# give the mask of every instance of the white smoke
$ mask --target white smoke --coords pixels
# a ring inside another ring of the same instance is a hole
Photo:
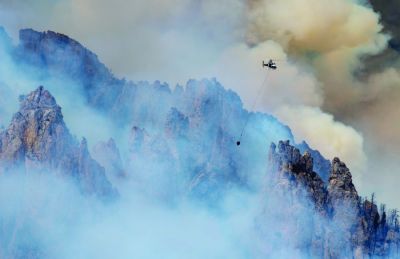
[[[38,1],[0,1],[0,21],[15,37],[19,28],[30,27],[40,30],[56,30],[77,39],[94,52],[119,75],[134,79],[158,80],[184,83],[188,78],[217,77],[227,87],[234,89],[242,96],[247,108],[252,108],[258,94],[258,88],[266,75],[259,65],[263,59],[274,58],[284,60],[283,64],[277,63],[280,69],[268,79],[264,93],[255,109],[272,112],[282,105],[319,107],[323,112],[333,114],[336,120],[350,125],[360,131],[357,135],[366,137],[363,144],[368,148],[367,157],[379,164],[376,145],[386,146],[378,149],[380,153],[400,155],[397,147],[400,139],[397,133],[400,117],[396,106],[399,101],[399,78],[391,75],[399,71],[385,72],[362,82],[355,77],[353,72],[363,67],[359,57],[378,53],[385,47],[388,37],[382,33],[378,15],[363,1],[340,0],[336,1],[320,0],[296,0],[284,1],[272,0],[196,1],[192,0],[142,1],[138,0],[128,1],[61,0],[57,1],[42,0]],[[350,149],[351,143],[341,142],[344,147],[338,148],[336,156],[344,158],[345,162],[359,164],[363,162],[361,156],[351,157],[343,151]],[[324,150],[312,133],[308,131],[306,141],[317,144],[314,148]],[[313,122],[320,124],[327,123],[324,128],[329,130],[331,122],[321,118],[321,122],[314,117]],[[298,123],[287,122],[295,132],[306,130],[297,128]],[[392,161],[391,168],[397,168],[398,162]],[[390,75],[391,83],[386,83],[386,75]],[[320,136],[330,136],[329,131]],[[361,149],[356,154],[366,153]],[[363,148],[355,144],[352,148]]]

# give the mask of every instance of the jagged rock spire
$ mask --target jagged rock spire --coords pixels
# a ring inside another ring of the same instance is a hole
[[[57,167],[61,157],[65,157],[68,150],[70,150],[74,141],[64,123],[61,109],[57,104],[53,96],[41,86],[28,95],[20,97],[20,110],[15,113],[7,130],[1,134],[1,145],[0,159],[3,165],[15,165],[20,163],[27,164],[42,164],[46,166]]]
[[[332,161],[331,173],[329,179],[328,190],[332,198],[339,199],[349,199],[358,200],[358,194],[354,185],[352,181],[352,176],[349,170],[344,162],[340,161],[336,156]]]
[[[126,175],[123,165],[121,157],[120,152],[113,138],[111,138],[106,142],[98,142],[93,148],[93,156],[106,170],[108,178],[124,178]]]
[[[314,202],[317,210],[324,213],[326,205],[326,195],[327,195],[324,183],[320,177],[313,170],[313,159],[309,152],[306,152],[302,155],[298,149],[291,145],[289,141],[279,141],[277,151],[276,146],[273,142],[270,147],[269,158],[270,173],[277,174],[278,184],[283,190],[287,190],[291,192],[301,192],[306,191],[306,195],[311,198]]]
[[[57,104],[55,98],[46,90],[45,90],[43,86],[39,86],[36,90],[30,93],[29,95],[20,97],[21,110],[24,111],[31,109],[34,110],[34,109],[43,108],[53,108],[59,110],[60,110],[60,108]]]
[[[296,208],[303,202],[298,198],[305,194],[323,218],[328,221],[330,225],[322,225],[316,222],[314,226],[315,234],[312,238],[311,249],[318,257],[331,258],[338,258],[342,255],[353,255],[358,259],[357,255],[373,254],[386,255],[390,250],[389,245],[393,238],[384,232],[386,223],[381,220],[376,205],[371,201],[361,199],[352,181],[352,175],[346,164],[336,157],[331,162],[331,169],[328,183],[326,187],[320,177],[313,172],[313,160],[310,153],[305,152],[302,156],[298,149],[290,145],[289,141],[280,141],[277,146],[272,142],[269,153],[270,175],[269,179],[274,185],[276,192],[283,192],[293,200],[298,200],[289,206]],[[376,240],[379,235],[382,240]]]
[[[54,97],[46,90],[41,86],[28,95],[20,97],[20,110],[14,115],[8,128],[4,131],[0,133],[0,171],[6,172],[12,171],[18,167],[26,171],[35,170],[46,170],[59,172],[65,175],[70,176],[77,180],[79,185],[84,192],[97,194],[102,196],[115,195],[115,191],[105,176],[104,169],[96,161],[92,159],[88,151],[86,140],[82,140],[81,144],[70,134],[64,122],[60,106],[58,106]]]

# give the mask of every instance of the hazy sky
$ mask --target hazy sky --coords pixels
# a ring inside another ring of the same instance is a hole
[[[146,0],[114,0],[22,0],[8,1],[0,0],[0,22],[17,42],[18,29],[30,27],[39,30],[52,30],[69,35],[96,53],[99,57],[116,75],[134,80],[163,80],[171,84],[184,83],[190,78],[215,77],[226,87],[233,89],[239,93],[247,107],[251,107],[260,84],[268,73],[263,97],[256,108],[276,115],[292,128],[297,140],[304,139],[330,159],[337,155],[348,164],[362,193],[377,192],[379,200],[400,207],[400,203],[394,196],[398,191],[394,183],[400,181],[400,133],[400,74],[398,69],[391,68],[369,75],[361,81],[354,74],[363,67],[360,57],[381,52],[386,46],[389,36],[382,33],[378,15],[360,1],[348,0],[289,0],[224,0],[220,1],[206,0]],[[261,60],[271,58],[279,59],[279,70],[273,73],[264,71],[260,66]]]

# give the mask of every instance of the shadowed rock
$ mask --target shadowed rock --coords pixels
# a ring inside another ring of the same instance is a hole
[[[349,206],[357,207],[358,201],[358,194],[354,185],[352,182],[352,177],[350,172],[345,163],[344,163],[337,157],[332,160],[332,166],[331,173],[329,179],[328,191],[329,195],[330,202],[333,208],[346,202]]]
[[[302,155],[297,148],[289,144],[289,141],[280,141],[277,146],[272,142],[269,153],[269,169],[268,184],[272,186],[274,191],[283,194],[282,202],[289,205],[284,206],[284,210],[295,218],[302,215],[298,208],[307,207],[310,202],[322,218],[313,221],[306,226],[313,228],[310,235],[309,243],[305,245],[313,256],[327,258],[363,258],[374,255],[381,256],[386,256],[393,251],[394,244],[399,242],[398,223],[388,224],[386,218],[386,213],[383,208],[381,216],[372,196],[371,201],[360,198],[352,181],[352,175],[345,163],[338,158],[334,158],[331,163],[329,180],[326,187],[322,180],[313,170],[313,159],[310,153],[306,152]],[[397,211],[393,211],[391,216],[397,219]],[[289,225],[292,219],[290,216],[284,223]],[[307,212],[306,214],[313,218],[313,213]],[[293,228],[298,231],[298,225]],[[306,198],[305,202],[302,197]]]
[[[313,159],[310,153],[306,152],[302,155],[298,149],[290,145],[288,141],[279,141],[278,148],[276,151],[276,145],[272,142],[270,149],[269,157],[270,171],[275,174],[277,174],[278,183],[282,188],[291,192],[301,192],[306,191],[306,195],[314,202],[317,210],[324,213],[326,205],[327,193],[323,180],[319,176],[318,174],[313,171]]]

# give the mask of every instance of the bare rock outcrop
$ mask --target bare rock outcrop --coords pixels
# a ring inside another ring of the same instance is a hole
[[[277,174],[278,183],[281,189],[288,190],[293,193],[303,193],[313,201],[317,210],[325,214],[327,194],[324,182],[317,173],[313,171],[313,159],[310,153],[306,152],[302,155],[298,149],[290,145],[289,141],[279,141],[277,149],[274,143],[271,144],[269,156],[270,171],[274,174]]]
[[[347,201],[352,204],[356,205],[358,201],[358,194],[354,185],[352,181],[352,176],[349,170],[344,162],[340,161],[336,156],[332,161],[331,173],[329,179],[328,191],[331,203],[335,208],[335,203]]]
[[[389,218],[383,204],[379,213],[373,194],[370,200],[361,198],[358,194],[355,186],[352,181],[352,176],[348,166],[338,158],[334,158],[331,162],[329,180],[326,185],[318,175],[313,170],[313,159],[310,153],[301,154],[299,150],[287,141],[280,141],[277,146],[272,142],[269,154],[269,181],[274,187],[276,191],[283,193],[293,201],[282,209],[294,217],[303,216],[298,212],[299,208],[306,207],[311,204],[317,214],[317,218],[308,212],[309,217],[314,217],[312,223],[308,222],[307,226],[314,228],[309,237],[309,243],[302,244],[302,249],[306,250],[313,256],[327,258],[363,258],[377,256],[382,257],[394,254],[398,255],[398,248],[400,242],[398,212],[394,210],[390,211]],[[298,226],[294,224],[292,232],[299,232]],[[287,226],[293,220],[289,217],[285,222]],[[305,196],[306,202],[300,198]],[[287,199],[281,200],[286,203]]]
[[[30,170],[51,171],[65,176],[69,176],[76,180],[82,191],[87,194],[95,194],[102,197],[113,197],[117,193],[105,176],[104,168],[99,165],[90,155],[87,148],[87,144],[85,139],[80,143],[71,135],[64,122],[61,107],[57,105],[55,98],[46,90],[41,86],[28,95],[20,97],[20,110],[14,115],[10,124],[6,130],[0,133],[0,171],[5,172],[11,172],[15,170],[23,170],[29,172]]]

